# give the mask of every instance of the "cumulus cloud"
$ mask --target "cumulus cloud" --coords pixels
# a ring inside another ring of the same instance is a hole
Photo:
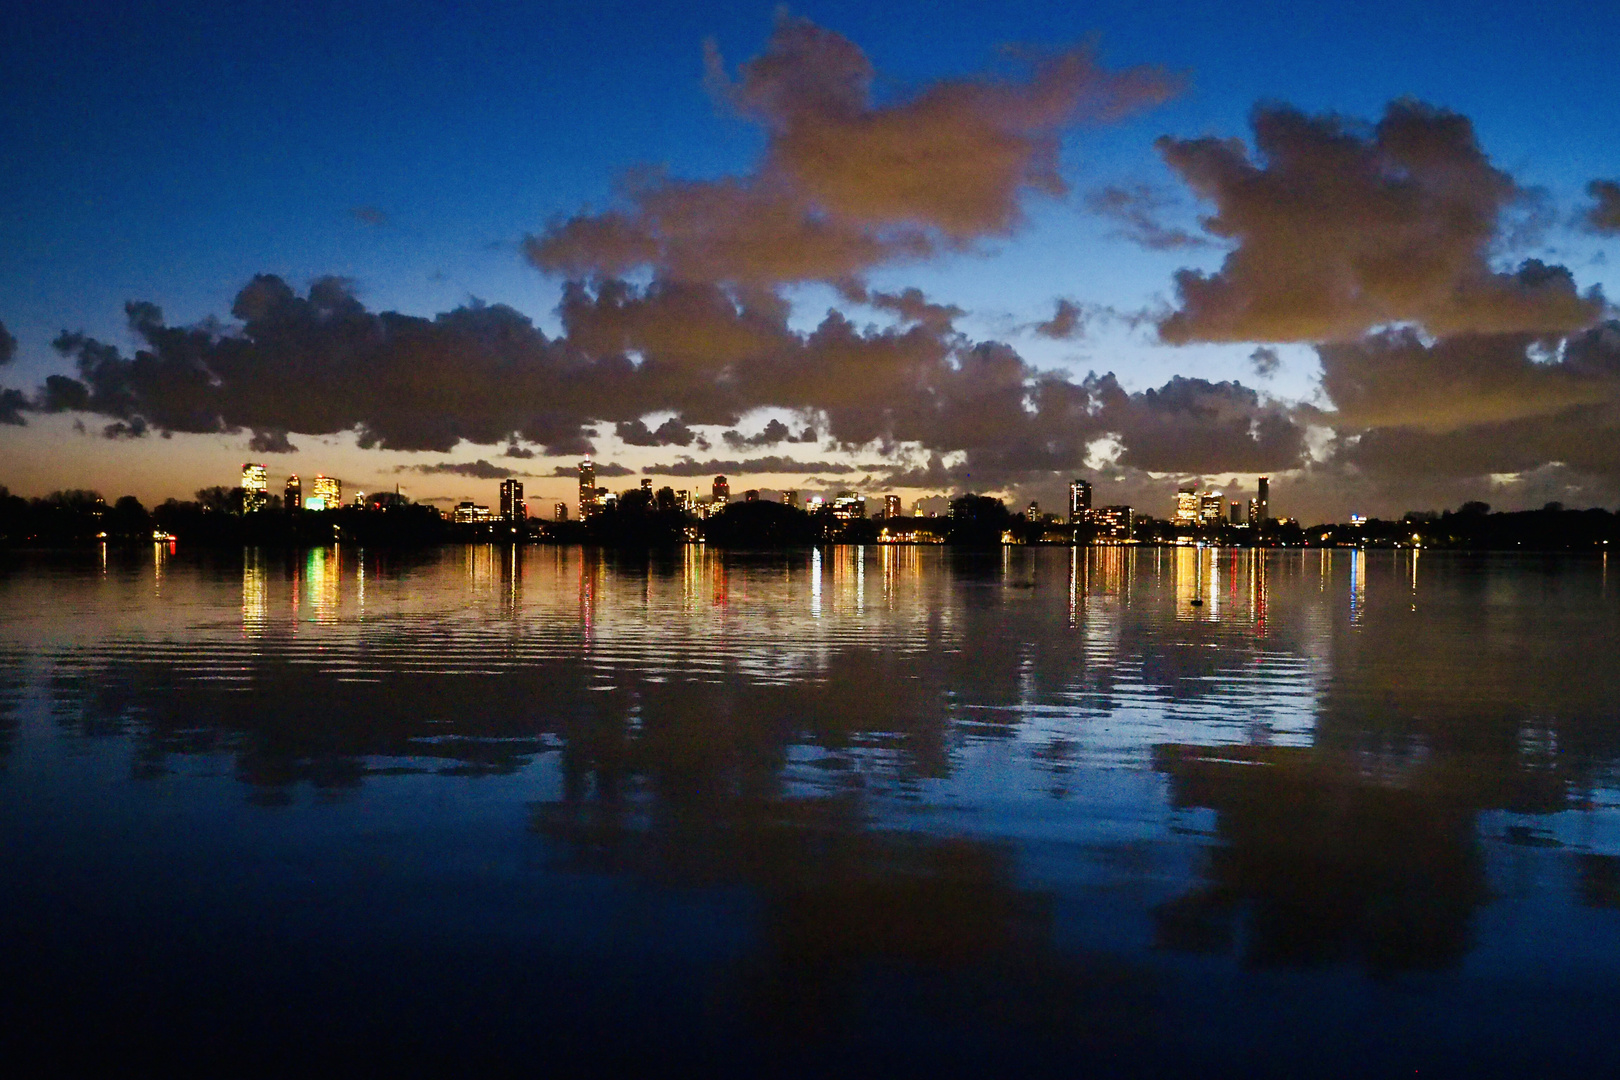
[[[1279,471],[1303,465],[1306,449],[1304,429],[1287,406],[1262,399],[1257,392],[1236,382],[1219,382],[1175,376],[1161,387],[1126,396],[1109,377],[1101,380],[1100,395],[1104,401],[1108,425],[1124,445],[1118,460],[1120,465],[1155,472],[1225,473]]]
[[[761,431],[753,435],[743,435],[740,431],[730,430],[722,433],[722,439],[731,448],[738,451],[759,447],[775,445],[785,442],[798,443],[812,443],[818,441],[818,434],[814,428],[807,426],[796,435],[782,420],[773,417]]]
[[[617,423],[615,432],[620,441],[628,445],[649,447],[670,445],[689,446],[698,438],[691,429],[677,418],[672,417],[663,422],[656,430],[650,429],[642,419]]]
[[[1581,296],[1568,270],[1530,260],[1513,272],[1498,272],[1489,261],[1507,208],[1524,194],[1513,178],[1488,162],[1466,117],[1404,98],[1391,104],[1377,124],[1368,126],[1337,115],[1309,116],[1286,106],[1262,106],[1254,112],[1254,156],[1237,139],[1159,139],[1157,145],[1167,164],[1216,211],[1202,222],[1208,234],[1236,245],[1213,275],[1189,269],[1175,275],[1180,306],[1159,325],[1164,341],[1335,341],[1352,339],[1373,328],[1397,322],[1413,322],[1435,336],[1462,333],[1563,333],[1591,324],[1605,307],[1596,291]]]
[[[802,281],[845,282],[880,264],[923,257],[1011,231],[1021,220],[1022,200],[1031,193],[1063,194],[1065,187],[1058,170],[1059,138],[1078,122],[1111,120],[1172,96],[1178,82],[1157,69],[1105,70],[1088,47],[1053,54],[1013,53],[1017,74],[942,80],[897,101],[879,101],[872,91],[878,76],[864,53],[848,39],[803,19],[782,15],[765,52],[730,74],[712,45],[707,53],[708,87],[717,98],[766,130],[766,147],[752,174],[714,181],[679,181],[652,172],[627,180],[623,208],[557,220],[524,247],[534,265],[573,277],[616,276],[647,267],[666,277],[762,285]]]
[[[532,475],[496,465],[484,459],[478,459],[471,462],[444,462],[428,464],[404,465],[396,467],[396,472],[414,472],[426,475],[454,475],[485,480],[500,479]]]
[[[1279,369],[1281,362],[1280,355],[1276,349],[1268,346],[1262,346],[1256,348],[1249,358],[1251,366],[1258,378],[1270,378]]]
[[[17,389],[0,388],[0,425],[22,426],[26,424],[25,412],[30,404],[26,395]]]
[[[535,452],[531,449],[523,447],[515,443],[510,443],[505,450],[503,456],[516,459],[531,459],[536,456]]]
[[[1164,223],[1163,216],[1174,204],[1174,200],[1164,193],[1146,185],[1136,185],[1131,187],[1108,186],[1089,193],[1084,201],[1089,210],[1115,223],[1117,235],[1151,250],[1162,251],[1208,247],[1212,245],[1209,239],[1182,228]]]
[[[1585,213],[1585,224],[1593,231],[1604,234],[1620,234],[1620,181],[1604,180],[1593,180],[1586,189],[1595,202]]]
[[[16,353],[18,343],[5,327],[4,323],[0,323],[0,366],[4,366],[12,361]]]
[[[255,433],[249,440],[249,450],[258,453],[283,454],[298,452],[298,448],[289,441],[288,434],[284,431],[261,431]]]
[[[1053,316],[1049,319],[1034,325],[1033,330],[1040,336],[1055,340],[1064,340],[1080,338],[1085,334],[1090,315],[1086,307],[1070,299],[1058,298]]]

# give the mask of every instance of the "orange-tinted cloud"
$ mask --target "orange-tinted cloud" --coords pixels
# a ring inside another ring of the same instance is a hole
[[[1564,333],[1589,325],[1604,311],[1601,295],[1580,295],[1568,270],[1528,260],[1515,272],[1498,272],[1490,263],[1505,209],[1523,194],[1513,178],[1488,162],[1466,117],[1410,100],[1399,100],[1371,127],[1336,115],[1311,117],[1285,106],[1261,106],[1254,115],[1254,155],[1237,140],[1161,138],[1157,145],[1166,161],[1195,192],[1216,206],[1203,225],[1211,235],[1236,245],[1213,275],[1186,269],[1175,275],[1180,307],[1159,324],[1166,342],[1219,341],[1344,341],[1391,322],[1413,322],[1434,336],[1462,333]]]

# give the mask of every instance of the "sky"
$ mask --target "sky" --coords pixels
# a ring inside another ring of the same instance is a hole
[[[1620,257],[1620,118],[1609,82],[1620,9],[1574,4],[995,4],[351,4],[49,4],[10,14],[0,90],[0,483],[25,496],[76,486],[157,501],[232,481],[249,459],[285,473],[340,475],[349,491],[397,486],[418,499],[493,501],[502,475],[519,475],[536,505],[571,497],[573,465],[589,449],[606,484],[698,487],[723,470],[733,486],[922,494],[976,489],[1058,506],[1071,475],[1093,479],[1101,501],[1166,513],[1175,487],[1195,482],[1245,497],[1269,473],[1274,510],[1310,521],[1453,506],[1620,505],[1620,339],[1609,260]]]

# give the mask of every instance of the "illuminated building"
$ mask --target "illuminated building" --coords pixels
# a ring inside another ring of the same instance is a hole
[[[729,501],[729,484],[727,478],[723,475],[717,475],[714,479],[712,485],[712,499],[717,503],[724,504]]]
[[[452,513],[452,521],[457,524],[465,524],[486,523],[494,520],[495,516],[487,506],[475,504],[469,501],[459,503]]]
[[[1219,524],[1224,516],[1225,506],[1223,497],[1221,492],[1202,492],[1199,497],[1198,520],[1200,524],[1210,525]]]
[[[291,512],[298,510],[302,507],[301,483],[299,477],[295,474],[289,477],[285,484],[283,506],[286,511]]]
[[[600,495],[596,486],[596,478],[593,461],[587,455],[579,466],[578,502],[580,519],[588,521],[600,508]]]
[[[650,478],[644,478],[640,480],[640,491],[651,500],[653,494],[652,481]]]
[[[1252,526],[1257,526],[1260,522],[1259,516],[1258,501],[1252,497],[1247,504],[1247,516],[1248,524]]]
[[[886,519],[891,519],[900,517],[902,513],[902,504],[899,496],[893,494],[884,496],[884,515]]]
[[[1087,519],[1095,528],[1095,537],[1100,540],[1127,541],[1133,537],[1135,521],[1134,512],[1130,506],[1120,505],[1087,511]]]
[[[851,520],[865,517],[865,500],[852,491],[845,491],[839,493],[834,500],[832,506],[833,515],[840,520]]]
[[[554,509],[554,519],[559,522],[564,522],[568,520],[568,508],[566,502],[556,502]]]
[[[800,507],[800,496],[798,490],[788,489],[782,492],[782,501],[784,505],[796,509]]]
[[[500,486],[500,516],[502,520],[513,522],[524,522],[527,518],[527,514],[522,483],[514,479],[505,479]]]
[[[1234,500],[1229,505],[1229,522],[1232,524],[1244,524],[1244,511],[1243,504]]]
[[[317,510],[336,509],[341,506],[341,482],[337,479],[317,474],[312,480],[311,493],[304,503],[306,509]]]
[[[688,513],[693,512],[695,505],[694,497],[689,489],[681,489],[676,492],[676,505],[678,509]]]
[[[1069,522],[1074,523],[1082,520],[1091,507],[1092,499],[1092,487],[1090,483],[1081,479],[1074,479],[1069,486]]]
[[[243,490],[243,509],[246,514],[263,510],[268,504],[267,468],[262,464],[246,463],[241,466],[241,486]]]
[[[1199,494],[1194,490],[1177,491],[1175,501],[1174,522],[1178,525],[1192,525],[1197,523],[1200,503]]]
[[[1041,518],[1041,513],[1038,501],[1031,500],[1025,512],[1025,518],[1029,521],[1039,521]]]
[[[1269,506],[1269,476],[1260,476],[1258,478],[1255,514],[1257,518],[1256,524],[1263,524],[1270,519]]]

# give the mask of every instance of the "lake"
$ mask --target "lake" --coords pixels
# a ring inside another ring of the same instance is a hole
[[[235,1074],[320,1069],[507,1070],[543,1075],[1539,1076],[1620,1069],[1620,589],[1603,557],[1512,557],[1403,551],[866,547],[749,555],[695,547],[647,556],[558,547],[208,552],[151,547],[0,560],[0,1027],[5,1055]]]

